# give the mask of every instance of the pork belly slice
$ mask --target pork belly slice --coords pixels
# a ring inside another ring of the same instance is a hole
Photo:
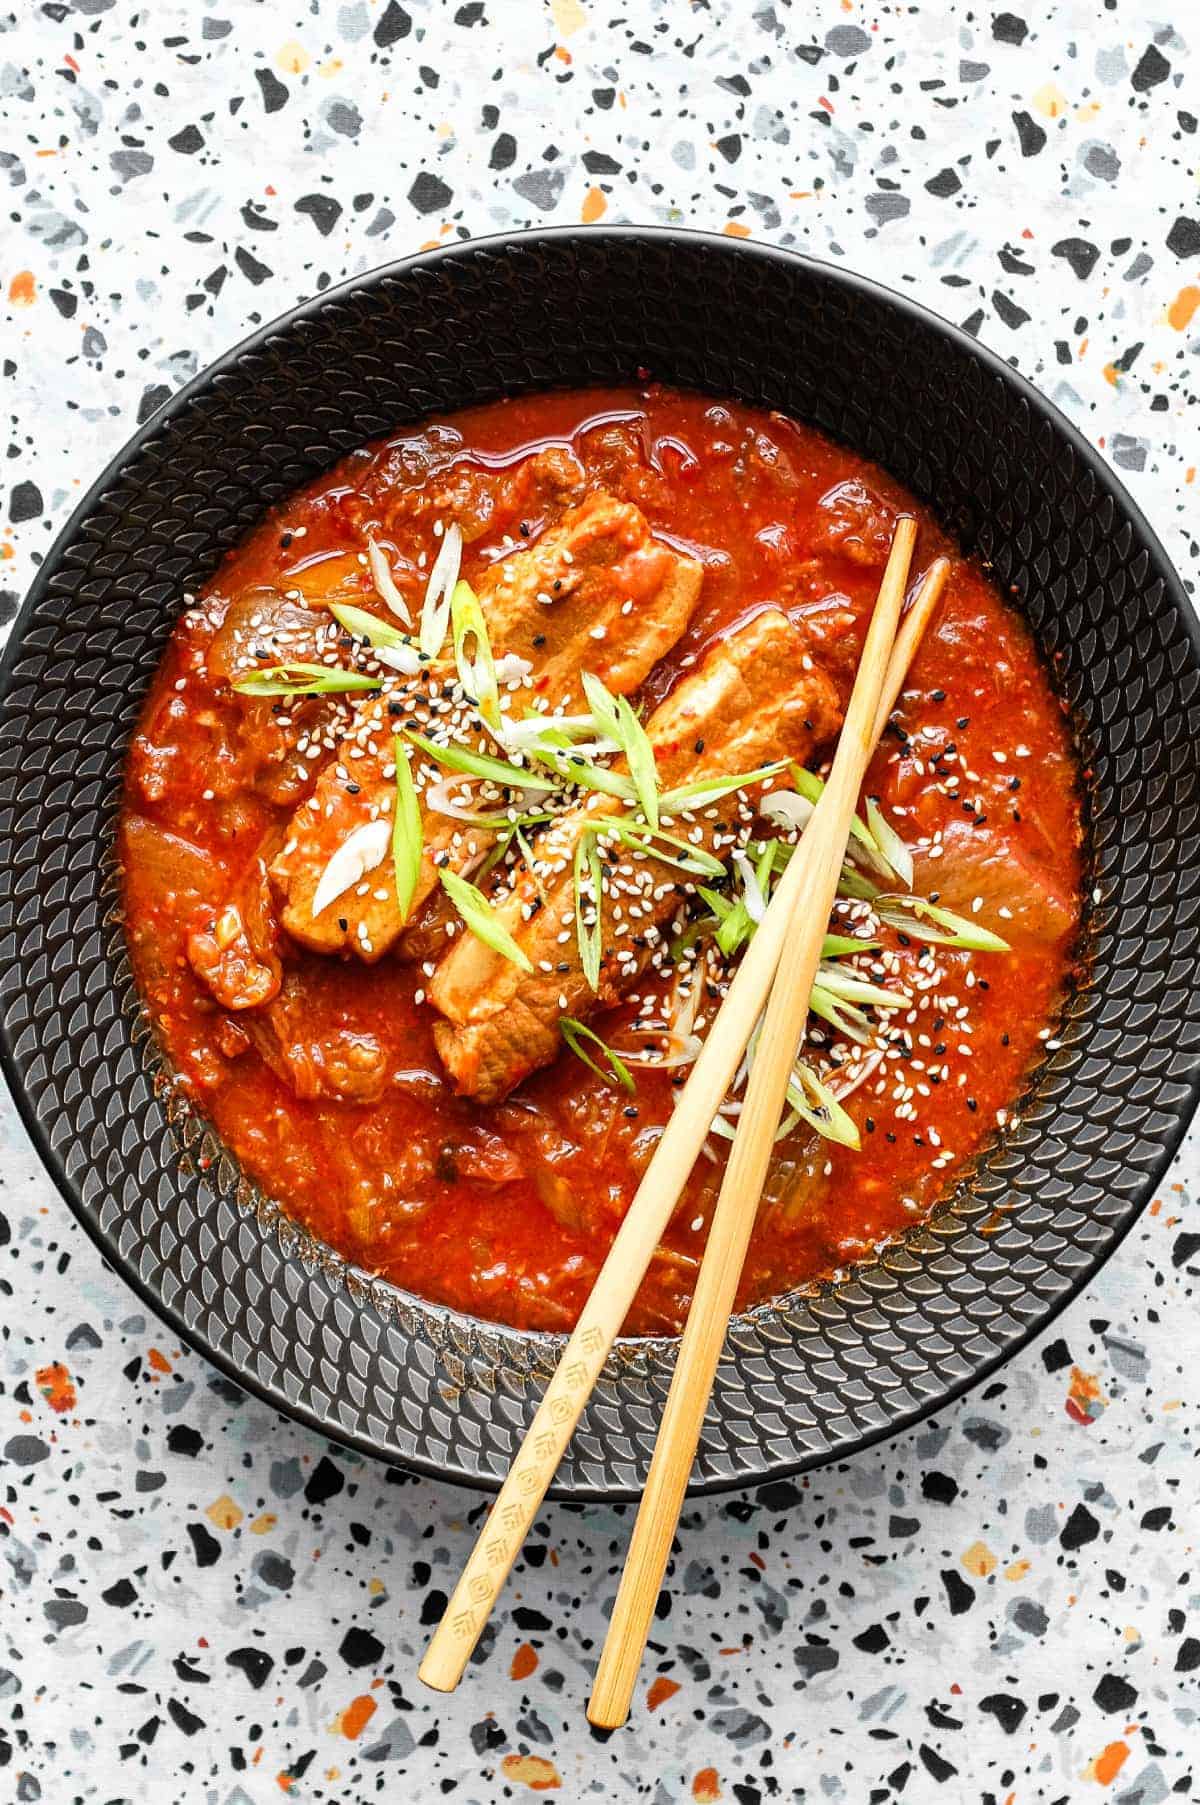
[[[593,494],[531,545],[490,566],[477,588],[496,659],[515,653],[531,666],[529,685],[512,698],[521,708],[543,697],[552,708],[569,711],[583,706],[581,675],[585,669],[598,675],[615,694],[634,691],[684,630],[698,598],[703,568],[654,540],[640,511],[605,494]],[[282,923],[294,939],[317,952],[352,952],[370,962],[394,945],[403,928],[387,863],[314,916],[311,904],[328,859],[356,828],[390,813],[393,797],[393,738],[400,721],[429,718],[425,680],[412,679],[411,689],[365,700],[356,710],[338,753],[321,774],[312,798],[296,810],[270,874],[282,901]],[[409,917],[414,920],[438,883],[436,861],[458,871],[473,865],[492,843],[488,833],[429,811],[424,816],[424,857]],[[433,675],[441,680],[453,676],[453,664],[442,664]]]
[[[523,871],[512,890],[494,899],[502,922],[535,968],[529,975],[465,931],[438,966],[429,988],[430,1000],[444,1018],[434,1029],[438,1050],[458,1092],[489,1103],[499,1100],[529,1073],[553,1061],[561,1046],[560,1018],[585,1019],[622,998],[649,963],[692,882],[673,865],[616,848],[608,855],[602,915],[604,956],[595,993],[583,973],[577,941],[572,870],[575,850],[587,825],[625,811],[620,801],[599,794],[546,830],[536,845],[537,875]],[[783,757],[804,763],[837,731],[841,717],[834,688],[808,657],[808,637],[780,611],[762,612],[711,651],[697,670],[683,678],[646,724],[663,790],[693,781],[746,772]],[[719,856],[744,800],[735,792],[717,801],[696,804],[695,821],[673,828],[678,838],[692,839],[698,824],[703,847]]]

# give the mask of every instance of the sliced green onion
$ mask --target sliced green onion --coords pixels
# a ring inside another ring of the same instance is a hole
[[[498,726],[500,718],[499,689],[495,663],[485,618],[477,596],[470,584],[460,579],[455,585],[450,600],[454,655],[461,685],[491,725]]]
[[[863,876],[847,859],[843,864],[842,872],[838,884],[838,896],[852,900],[863,900],[873,902],[880,894],[879,887]]]
[[[329,610],[339,625],[355,637],[364,640],[373,647],[392,648],[413,643],[401,630],[368,611],[347,604],[329,603]]]
[[[1011,950],[1008,942],[980,924],[956,914],[919,896],[887,893],[875,896],[874,905],[878,917],[894,928],[922,941],[976,951],[1006,952]]]
[[[787,1091],[788,1100],[799,1119],[803,1120],[825,1138],[857,1150],[861,1147],[860,1133],[853,1120],[838,1102],[832,1091],[822,1082],[805,1062],[798,1061]]]
[[[450,770],[492,781],[502,787],[528,789],[546,793],[555,787],[526,769],[468,749],[462,746],[439,744],[414,731],[408,731],[405,737],[431,760]]]
[[[818,970],[817,980],[828,992],[841,999],[858,1004],[865,1004],[882,1009],[896,1009],[908,1006],[912,1000],[907,991],[886,989],[846,973],[833,964],[826,965],[823,961]]]
[[[476,886],[447,868],[439,868],[439,878],[457,911],[472,934],[483,943],[526,973],[533,973],[533,964],[503,924],[493,906]]]
[[[606,1081],[614,1078],[621,1087],[631,1093],[636,1091],[635,1082],[628,1068],[615,1052],[593,1030],[571,1017],[560,1017],[559,1024],[563,1037],[571,1051],[596,1074]],[[611,1068],[611,1072],[606,1072],[590,1057],[581,1043],[585,1040],[596,1046]]]
[[[690,874],[720,877],[724,871],[723,863],[708,852],[662,830],[653,830],[634,819],[607,817],[588,824],[585,831],[602,836],[611,834],[631,850],[643,852]],[[676,857],[662,847],[668,847],[685,856]]]
[[[367,542],[369,566],[376,591],[394,613],[407,625],[411,625],[411,616],[403,596],[396,584],[391,569],[381,548],[372,538],[368,537]]]
[[[418,629],[419,649],[430,659],[438,657],[444,644],[451,613],[451,597],[459,579],[463,543],[461,530],[455,521],[447,527],[429,576]]]
[[[407,920],[421,869],[423,842],[421,814],[411,771],[411,754],[401,738],[397,735],[394,739],[394,749],[396,789],[391,843],[397,904],[401,920]]]
[[[819,801],[825,790],[825,783],[819,776],[792,761],[790,768],[794,786],[798,793],[814,805]],[[860,849],[871,863],[877,864],[881,857],[880,850],[869,828],[856,815],[851,818],[850,838],[857,842]],[[884,861],[887,871],[892,870]]]
[[[814,983],[810,995],[809,1008],[811,1013],[825,1021],[843,1036],[860,1045],[869,1045],[872,1039],[870,1018],[857,1006],[834,996],[819,983]]]
[[[379,678],[324,665],[296,661],[265,668],[251,670],[231,684],[236,693],[256,697],[279,696],[300,696],[360,692],[379,689],[382,683]]]
[[[661,814],[672,814],[696,802],[707,802],[719,799],[736,790],[750,787],[771,777],[778,775],[787,768],[787,760],[781,760],[742,774],[696,780],[660,794],[658,804]]]
[[[625,756],[633,786],[644,817],[652,829],[657,829],[659,822],[659,803],[656,766],[653,749],[644,729],[626,698],[613,696],[599,678],[585,671],[582,675],[582,685],[596,725],[605,736],[614,741]]]
[[[835,959],[878,950],[881,944],[878,940],[862,939],[851,936],[827,934],[823,943],[821,956],[822,960]]]
[[[914,874],[913,862],[908,847],[884,816],[875,798],[869,797],[866,803],[866,814],[867,824],[877,847],[887,865],[905,885],[912,886]]]
[[[573,863],[573,883],[578,945],[585,978],[593,992],[598,990],[602,951],[602,914],[603,872],[595,837],[584,832],[576,844]],[[590,926],[585,922],[584,899],[584,877],[590,880],[594,919]]]
[[[636,801],[636,791],[629,777],[592,764],[579,755],[561,751],[546,745],[534,744],[527,748],[528,754],[554,772],[561,780],[578,787],[595,790],[626,802]]]

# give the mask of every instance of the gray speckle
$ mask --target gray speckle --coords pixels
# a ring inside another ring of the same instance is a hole
[[[340,98],[330,99],[322,111],[326,123],[333,132],[348,138],[357,138],[362,126],[362,116],[357,106],[350,101]]]
[[[1120,173],[1121,163],[1116,151],[1109,145],[1099,142],[1093,142],[1084,148],[1082,155],[1083,167],[1096,179],[1111,183],[1116,181]]]
[[[516,194],[544,212],[550,212],[556,207],[565,187],[565,172],[559,168],[544,167],[527,172],[516,178],[512,184]]]
[[[863,55],[872,48],[872,40],[870,34],[857,25],[845,24],[836,26],[827,32],[824,45],[831,54],[846,59]]]

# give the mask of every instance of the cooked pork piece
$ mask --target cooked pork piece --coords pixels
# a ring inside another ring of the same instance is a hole
[[[513,654],[529,665],[528,684],[515,698],[522,707],[544,697],[555,710],[582,706],[581,672],[592,671],[616,694],[631,693],[681,634],[698,599],[702,567],[654,540],[640,511],[605,494],[594,494],[533,544],[490,566],[478,588],[496,660]],[[338,754],[321,775],[312,798],[292,816],[283,850],[270,868],[282,901],[282,921],[293,938],[316,951],[351,951],[370,962],[390,949],[403,929],[389,870],[372,873],[314,916],[313,901],[326,863],[355,830],[390,813],[393,794],[393,736],[401,722],[428,719],[426,679],[413,680],[410,701],[373,696],[358,707]],[[491,844],[488,833],[427,810],[424,820],[424,857],[410,913],[413,920],[437,885],[435,857],[457,871],[472,866]],[[450,676],[452,665],[436,670],[435,681]]]
[[[231,896],[188,935],[186,949],[189,965],[223,1007],[230,1010],[252,1009],[270,1001],[279,993],[282,976],[277,930],[272,909],[266,859],[260,853],[253,858]]]
[[[578,947],[573,871],[575,849],[588,826],[625,811],[625,804],[598,794],[549,828],[536,844],[536,871],[522,873],[512,890],[494,900],[501,920],[534,968],[529,974],[466,932],[440,963],[430,985],[429,998],[446,1019],[434,1027],[438,1050],[459,1092],[492,1103],[531,1072],[553,1060],[561,1045],[560,1018],[584,1019],[621,998],[650,961],[690,882],[675,865],[613,845],[601,854],[606,869],[602,911],[602,962],[596,991],[587,984]],[[834,689],[808,656],[804,632],[776,610],[764,611],[713,649],[698,669],[683,678],[646,724],[662,790],[691,782],[749,771],[782,757],[805,763],[836,730],[841,719]],[[745,796],[737,793],[696,805],[690,820],[672,831],[720,857]]]

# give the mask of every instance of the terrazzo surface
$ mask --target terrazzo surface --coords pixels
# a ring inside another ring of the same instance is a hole
[[[630,1518],[616,1508],[546,1508],[463,1688],[447,1701],[418,1686],[414,1662],[480,1519],[476,1498],[342,1454],[243,1396],[149,1318],[69,1218],[6,1106],[0,1203],[0,1799],[216,1805],[296,1801],[576,1798],[653,1801],[1111,1801],[1143,1805],[1200,1792],[1200,1526],[1195,1465],[1200,1229],[1194,1140],[1119,1255],[1057,1323],[990,1383],[916,1432],[838,1468],[688,1509],[630,1726],[602,1739],[582,1712]],[[0,242],[7,460],[0,474],[0,584],[6,621],[79,494],[135,427],[215,354],[304,295],[420,246],[523,224],[632,221],[699,225],[791,244],[884,279],[976,333],[1035,380],[1110,457],[1191,579],[1200,270],[1195,14],[1093,0],[1013,11],[998,5],[731,4],[458,1],[24,2],[0,23],[0,170],[8,184]]]

